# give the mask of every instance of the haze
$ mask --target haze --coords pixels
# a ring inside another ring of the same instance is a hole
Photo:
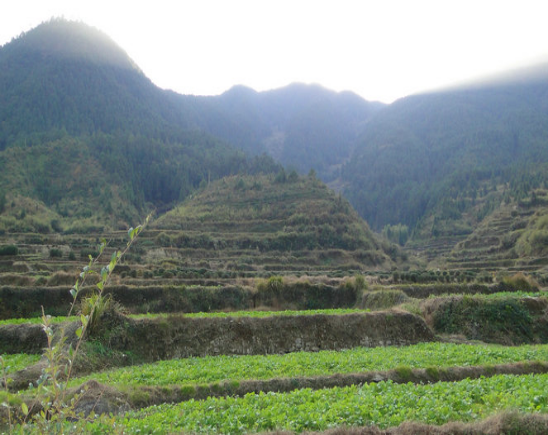
[[[107,33],[121,46],[155,84],[184,94],[217,95],[237,84],[242,84],[260,91],[284,86],[292,82],[317,83],[334,90],[351,90],[368,100],[390,102],[407,95],[444,86],[531,63],[547,53],[548,27],[544,22],[548,8],[542,1],[407,1],[296,1],[210,0],[171,2],[116,1],[21,1],[4,3],[0,8],[0,45],[54,16],[83,21]]]

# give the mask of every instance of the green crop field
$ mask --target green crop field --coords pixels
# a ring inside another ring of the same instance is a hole
[[[314,376],[395,369],[399,367],[417,368],[490,365],[528,361],[548,361],[548,345],[528,345],[516,347],[508,347],[493,345],[475,345],[440,343],[423,343],[417,345],[402,347],[357,348],[339,351],[299,352],[282,355],[214,356],[199,358],[174,359],[98,373],[82,378],[73,379],[72,384],[77,385],[86,380],[94,379],[105,384],[163,386],[169,385],[202,384],[222,381],[261,380],[276,378]]]
[[[394,426],[410,420],[439,425],[455,420],[464,421],[473,421],[510,408],[528,412],[546,412],[548,400],[547,387],[548,375],[532,375],[522,376],[500,375],[495,377],[449,383],[444,382],[424,385],[396,384],[389,381],[359,386],[318,390],[303,389],[288,393],[249,394],[242,398],[211,398],[206,400],[160,405],[129,413],[116,420],[116,429],[128,433],[170,433],[184,431],[195,433],[243,433],[282,429],[300,432],[307,430],[322,430],[343,425],[356,426],[376,425],[382,428]],[[97,432],[112,432],[112,426],[98,422],[87,426],[87,430]]]
[[[223,312],[209,312],[191,313],[177,314],[190,318],[215,318],[238,317],[253,317],[257,318],[275,316],[319,315],[317,314],[330,315],[339,315],[368,312],[369,310],[356,309],[350,308],[346,309],[341,308],[337,309],[309,310],[293,310],[271,311],[245,311]],[[32,318],[24,318],[1,320],[0,325],[33,324],[39,324],[43,321],[39,316]],[[128,316],[137,319],[147,318],[152,319],[161,317],[165,318],[170,316],[170,314],[138,314]],[[80,318],[76,316],[67,317],[65,316],[51,316],[52,323],[60,323],[68,321],[75,321]]]

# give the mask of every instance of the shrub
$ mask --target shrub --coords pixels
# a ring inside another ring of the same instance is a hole
[[[515,274],[510,277],[504,277],[502,281],[505,284],[513,288],[514,290],[528,292],[534,291],[538,291],[539,285],[534,279],[525,275],[521,272]]]
[[[172,243],[171,237],[167,234],[164,232],[159,233],[156,238],[157,243],[161,246],[166,247],[170,246]]]
[[[99,254],[99,253],[97,250],[88,248],[89,249],[82,249],[80,253],[81,258],[83,258],[88,259],[89,257],[90,256],[94,258],[97,258]]]
[[[261,280],[257,287],[258,293],[263,297],[261,298],[267,299],[275,297],[279,297],[283,288],[283,278],[280,276],[273,276],[266,280]]]
[[[433,312],[433,321],[434,327],[437,332],[453,334],[463,334],[469,339],[476,339],[507,344],[523,343],[532,340],[533,334],[534,320],[526,306],[519,300],[509,298],[490,300],[468,296],[448,299]]]
[[[377,310],[390,308],[410,301],[411,300],[402,290],[381,290],[379,291],[373,291],[364,293],[359,306],[364,309],[368,309]]]
[[[63,227],[62,227],[60,222],[56,219],[52,219],[54,220],[51,220],[50,224],[53,231],[59,233],[63,232]]]
[[[355,289],[358,293],[359,292],[366,290],[368,286],[364,276],[360,274],[356,274],[354,278],[354,283]]]
[[[55,248],[51,248],[49,252],[50,259],[51,258],[61,258],[63,255],[63,253],[61,249]]]
[[[72,285],[75,281],[75,276],[74,274],[70,274],[66,272],[60,271],[58,271],[50,277],[47,281],[47,285],[50,286],[65,286]]]
[[[4,246],[0,246],[0,256],[14,256],[18,255],[18,247],[14,245],[6,245]]]

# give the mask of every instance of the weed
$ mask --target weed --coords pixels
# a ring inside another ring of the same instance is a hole
[[[433,380],[439,380],[440,378],[440,373],[438,368],[434,367],[427,367],[425,370],[427,375]]]
[[[25,402],[20,405],[23,416],[20,426],[21,431],[25,431],[25,426],[29,424],[40,433],[56,432],[68,420],[76,420],[85,417],[76,413],[76,408],[80,397],[85,391],[69,396],[68,384],[74,367],[74,363],[85,338],[99,323],[101,315],[112,305],[111,299],[104,296],[103,291],[110,279],[113,271],[117,264],[127,252],[148,221],[148,216],[144,225],[128,231],[128,241],[126,247],[123,251],[114,251],[107,265],[97,271],[97,265],[107,244],[106,239],[102,241],[98,249],[98,254],[95,258],[89,255],[89,263],[83,269],[70,292],[73,299],[69,310],[68,317],[72,315],[79,294],[85,283],[88,276],[97,275],[99,279],[96,285],[96,292],[83,301],[83,311],[80,315],[80,326],[69,335],[66,327],[61,329],[60,334],[54,334],[53,324],[51,316],[46,316],[42,307],[42,328],[47,338],[47,345],[43,354],[47,363],[37,384],[37,397],[39,402],[29,408]],[[12,433],[12,408],[7,404],[10,429]],[[4,384],[7,391],[8,379],[4,368]],[[75,337],[70,336],[74,333]]]
[[[411,379],[413,375],[412,369],[406,366],[399,366],[394,369],[396,373],[402,380],[406,381]]]

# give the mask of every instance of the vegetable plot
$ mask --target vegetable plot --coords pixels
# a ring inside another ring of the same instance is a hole
[[[279,355],[217,356],[168,360],[93,374],[88,377],[73,379],[73,385],[77,385],[88,379],[93,379],[106,384],[160,386],[190,384],[202,384],[223,381],[237,381],[249,379],[261,380],[282,377],[316,376],[333,374],[388,370],[401,367],[414,368],[491,365],[527,361],[548,361],[548,345],[527,345],[516,347],[506,347],[495,345],[476,345],[441,343],[422,343],[413,346],[396,347],[357,348],[340,351],[301,352]]]
[[[512,408],[526,412],[546,412],[548,400],[548,375],[531,375],[523,376],[501,375],[493,377],[449,383],[442,382],[434,384],[420,385],[386,382],[341,388],[317,390],[303,389],[288,393],[249,394],[242,398],[212,398],[201,401],[189,401],[174,405],[161,405],[130,413],[116,420],[117,429],[123,428],[124,433],[164,433],[185,431],[195,433],[241,433],[281,429],[300,432],[306,430],[322,430],[343,425],[354,426],[376,425],[382,428],[399,425],[405,421],[416,421],[439,425],[455,420],[470,421],[484,418],[494,413]],[[87,426],[87,430],[111,432],[113,427],[98,421]]]

